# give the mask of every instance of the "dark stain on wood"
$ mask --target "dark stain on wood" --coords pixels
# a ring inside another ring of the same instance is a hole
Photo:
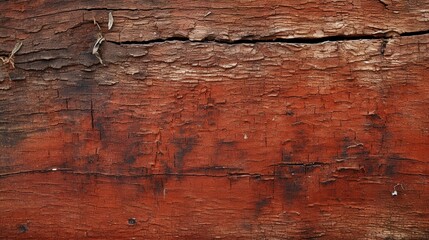
[[[24,132],[13,132],[9,130],[0,130],[0,146],[9,147],[13,147],[17,145],[27,137],[27,134]]]
[[[271,204],[271,199],[269,198],[264,198],[256,202],[255,209],[255,216],[260,216],[262,212],[265,207],[269,206],[270,202]]]
[[[165,178],[160,176],[154,176],[149,178],[152,184],[152,188],[154,192],[155,195],[162,195],[164,194],[165,186]]]
[[[304,190],[303,187],[301,180],[302,179],[297,178],[293,178],[291,179],[284,179],[282,180],[283,184],[283,195],[284,199],[287,203],[291,203],[293,202],[302,195]]]
[[[197,143],[197,138],[195,137],[181,137],[173,139],[173,143],[177,149],[174,156],[175,162],[174,160],[174,165],[177,169],[182,170],[184,166],[184,164],[185,156],[192,151],[192,150]]]

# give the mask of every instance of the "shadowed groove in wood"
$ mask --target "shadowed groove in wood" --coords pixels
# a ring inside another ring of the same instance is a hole
[[[278,43],[301,44],[320,44],[326,42],[346,41],[359,40],[385,39],[386,40],[403,36],[417,36],[429,34],[429,29],[424,31],[409,32],[399,33],[390,31],[385,33],[381,33],[368,35],[343,35],[322,37],[296,38],[267,38],[241,39],[232,41],[226,40],[216,40],[216,38],[207,38],[199,40],[192,40],[186,37],[173,37],[160,39],[156,39],[145,41],[130,41],[118,42],[110,40],[106,41],[119,45],[136,45],[158,43],[170,42],[174,41],[183,42],[206,43],[231,44],[247,44],[270,43]]]

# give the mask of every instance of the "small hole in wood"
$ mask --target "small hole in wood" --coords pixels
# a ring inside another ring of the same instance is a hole
[[[20,233],[24,233],[28,231],[28,226],[25,224],[20,224],[18,227],[19,234]]]
[[[128,223],[129,225],[133,225],[137,224],[137,220],[134,218],[130,218],[129,220],[128,218]]]

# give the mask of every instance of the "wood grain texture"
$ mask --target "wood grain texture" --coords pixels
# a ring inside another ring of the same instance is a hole
[[[215,238],[236,239],[424,239],[429,237],[428,183],[429,179],[429,64],[428,1],[292,1],[270,1],[218,1],[130,1],[126,4],[102,1],[0,1],[0,56],[7,56],[18,40],[24,44],[14,58],[15,70],[8,63],[0,66],[0,239],[167,239],[180,238],[211,239]],[[106,39],[99,48],[104,65],[91,53],[100,31]],[[108,12],[113,12],[114,24],[111,31],[107,30]],[[101,26],[100,30],[93,24],[94,17]]]

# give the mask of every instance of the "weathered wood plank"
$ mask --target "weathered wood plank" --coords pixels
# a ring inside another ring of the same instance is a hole
[[[1,92],[2,126],[1,187],[3,236],[41,237],[64,233],[97,238],[139,236],[151,238],[180,236],[223,237],[308,237],[320,235],[329,238],[346,237],[378,238],[427,237],[427,215],[428,137],[428,82],[424,80],[428,72],[427,36],[392,38],[386,46],[384,54],[379,51],[383,40],[350,41],[295,45],[282,43],[243,44],[193,43],[174,42],[144,45],[117,45],[106,43],[101,50],[107,66],[102,66],[88,56],[88,64],[74,59],[58,69],[46,68],[53,61],[25,61],[39,52],[17,56],[17,66],[27,80],[4,82],[11,85],[9,90]],[[138,229],[127,226],[127,219],[134,216],[139,220]],[[404,186],[396,198],[391,195],[397,182]],[[29,235],[14,235],[23,229],[20,224],[26,224]],[[164,190],[175,193],[168,201],[163,199]],[[140,207],[146,210],[145,214],[131,214]],[[63,221],[56,223],[52,207]],[[107,190],[99,190],[98,180],[106,185]],[[150,214],[154,216],[149,222],[142,223]],[[44,194],[54,197],[48,203]],[[82,185],[93,190],[88,194]],[[112,220],[112,225],[102,225]],[[146,190],[139,193],[139,186]],[[110,188],[115,188],[113,197]]]
[[[176,42],[144,45],[118,45],[106,43],[102,46],[102,55],[107,66],[98,65],[96,58],[89,54],[79,59],[74,48],[67,52],[71,55],[56,69],[52,69],[58,59],[43,60],[43,53],[29,53],[17,58],[15,71],[24,81],[3,81],[2,86],[10,85],[10,90],[2,92],[2,130],[6,133],[2,142],[6,158],[14,160],[5,164],[8,170],[18,171],[54,167],[83,167],[109,171],[119,168],[128,171],[130,166],[139,167],[150,173],[177,172],[191,172],[211,166],[225,167],[215,172],[236,171],[268,174],[273,172],[273,165],[283,162],[314,162],[339,164],[363,164],[369,158],[379,160],[369,161],[376,165],[392,156],[414,159],[424,165],[427,149],[428,97],[429,84],[424,77],[428,73],[427,60],[428,37],[424,36],[391,39],[385,47],[384,54],[380,52],[384,40],[349,41],[294,45],[281,43],[243,44],[191,43]]]
[[[428,4],[423,1],[295,1],[291,3],[270,0],[237,2],[159,1],[121,3],[90,1],[60,1],[1,1],[0,34],[0,54],[6,57],[19,39],[24,44],[14,58],[16,70],[6,63],[0,66],[0,239],[64,239],[73,238],[116,239],[203,238],[240,238],[413,239],[428,238],[429,212],[427,208],[429,165],[429,82],[425,80],[429,70],[427,22]],[[101,25],[106,41],[101,44],[100,52],[104,65],[91,53],[99,31],[92,21],[93,15]],[[112,31],[107,31],[107,14],[113,12],[115,23]],[[278,38],[292,38],[296,43],[283,42]],[[404,34],[385,34],[391,31]]]
[[[71,1],[38,1],[18,3],[15,1],[1,1],[0,6],[2,12],[1,37],[11,40],[10,36],[21,39],[31,36],[37,42],[74,28],[78,28],[87,23],[91,23],[94,17],[107,28],[108,12],[112,10],[115,20],[114,28],[105,36],[114,41],[144,41],[177,37],[188,38],[192,40],[213,39],[226,41],[266,39],[315,38],[346,35],[351,36],[378,34],[390,32],[404,33],[428,30],[429,12],[429,0],[392,1],[388,0],[318,0],[314,1],[306,0],[286,1],[278,0],[256,1],[252,0],[240,1],[223,0],[219,1],[184,0],[180,1],[129,1],[125,4],[117,1],[85,0],[78,3]]]
[[[1,179],[1,196],[2,212],[0,237],[10,239],[68,239],[72,238],[115,239],[161,239],[186,238],[211,239],[215,238],[272,239],[299,239],[310,238],[343,239],[427,239],[428,217],[427,207],[428,192],[425,188],[428,182],[417,176],[402,176],[406,190],[400,189],[397,197],[391,197],[392,186],[397,183],[385,176],[368,176],[364,173],[347,174],[333,183],[319,184],[318,169],[308,174],[301,174],[288,179],[282,178],[271,179],[243,177],[235,178],[215,178],[207,176],[177,178],[173,176],[160,176],[148,178],[140,178],[65,172],[24,174]]]

